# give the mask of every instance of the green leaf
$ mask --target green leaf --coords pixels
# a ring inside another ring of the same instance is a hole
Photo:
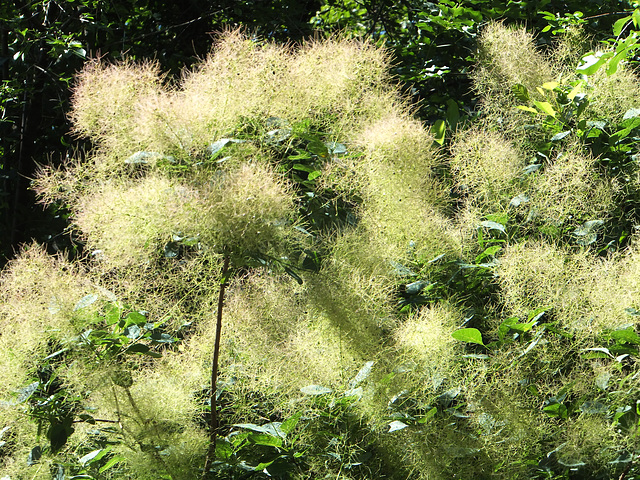
[[[316,170],[314,167],[297,163],[299,164],[294,164],[292,167],[293,169],[310,173],[314,172]]]
[[[280,426],[281,431],[286,435],[292,432],[297,425],[302,415],[302,412],[298,412],[283,422]]]
[[[551,142],[556,142],[561,140],[570,134],[571,134],[571,131],[569,130],[567,131],[559,132],[550,139]]]
[[[109,459],[97,472],[102,473],[108,470],[115,465],[120,462],[122,462],[126,461],[126,458],[121,456],[114,456]]]
[[[637,335],[632,327],[628,327],[627,329],[621,330],[617,330],[610,333],[610,337],[615,340],[622,343],[626,343],[636,345],[640,345],[640,336]]]
[[[506,231],[505,226],[499,223],[492,221],[488,220],[486,221],[482,221],[480,222],[480,226],[493,230],[497,230],[502,232],[506,234]]]
[[[613,28],[613,36],[618,37],[621,33],[626,24],[632,20],[632,16],[630,15],[621,18],[614,23]]]
[[[548,416],[564,419],[568,418],[568,409],[564,404],[560,403],[554,403],[543,408],[543,410]]]
[[[108,448],[95,450],[85,455],[78,460],[83,466],[89,464],[94,463],[92,462],[97,461],[105,455],[110,450]]]
[[[431,128],[431,132],[434,137],[434,141],[440,145],[443,145],[445,139],[446,125],[444,120],[437,120]]]
[[[500,340],[503,341],[506,336],[506,335],[510,330],[511,326],[517,324],[519,319],[518,317],[512,317],[505,319],[501,324],[498,329],[498,335]]]
[[[94,303],[94,302],[98,300],[99,296],[96,294],[88,294],[79,300],[74,307],[73,311],[76,311],[87,307]]]
[[[134,311],[129,313],[126,317],[126,326],[134,324],[139,326],[143,325],[147,323],[147,318],[143,314]]]
[[[248,441],[255,444],[265,446],[278,447],[282,447],[283,442],[281,438],[267,434],[259,433],[251,433],[247,438]]]
[[[311,385],[304,387],[300,388],[301,392],[307,395],[314,395],[314,396],[327,394],[332,392],[332,389],[318,385]]]
[[[389,428],[388,433],[390,433],[396,431],[401,430],[408,427],[408,425],[400,421],[396,420],[397,421],[393,421],[389,424]]]
[[[529,312],[527,317],[529,322],[537,322],[545,313],[551,309],[550,307],[544,306],[543,307],[539,307]]]
[[[451,334],[454,339],[464,342],[478,344],[484,346],[481,333],[480,331],[474,328],[464,328],[455,331]]]
[[[599,52],[595,54],[593,52],[582,57],[581,61],[582,63],[576,69],[577,73],[589,76],[594,74],[605,64],[607,60],[613,56],[613,52],[601,53]]]
[[[556,118],[554,117],[558,114],[554,108],[549,102],[537,101],[533,101],[533,102],[540,111],[550,116]]]
[[[216,438],[216,447],[215,451],[216,457],[223,460],[227,460],[231,458],[233,454],[233,450],[232,446],[230,442],[224,438]],[[235,435],[233,440],[240,440],[240,444],[249,435],[247,434],[245,435]]]
[[[121,318],[121,310],[116,306],[110,303],[106,308],[105,317],[105,321],[107,325],[113,325],[119,322]]]
[[[437,407],[432,407],[423,417],[418,420],[418,423],[422,423],[421,424],[425,423],[437,413]]]
[[[531,107],[519,105],[517,108],[522,110],[536,114],[540,113],[535,109]]]
[[[502,247],[498,245],[494,245],[487,248],[480,254],[476,257],[475,262],[476,263],[478,263],[482,261],[486,257],[495,255]]]
[[[145,354],[149,352],[150,350],[148,346],[140,343],[136,343],[128,347],[125,351],[125,353],[130,353]]]
[[[315,170],[308,175],[308,179],[306,180],[310,181],[314,180],[320,176],[321,176],[322,172],[318,170]]]
[[[515,97],[520,101],[524,103],[528,103],[530,99],[529,95],[528,90],[523,84],[516,84],[511,87],[511,89]],[[535,109],[534,112],[535,114]]]
[[[583,83],[581,80],[570,92],[571,93],[567,94],[567,98],[572,101],[573,101],[576,96],[580,93],[582,89]]]
[[[446,103],[447,103],[447,121],[451,128],[455,129],[460,117],[458,103],[452,99],[448,99]]]

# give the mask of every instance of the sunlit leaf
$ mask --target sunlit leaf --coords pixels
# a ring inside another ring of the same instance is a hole
[[[332,389],[318,385],[308,385],[310,386],[303,387],[299,390],[303,393],[307,395],[314,395],[314,396],[327,394],[332,392]]]
[[[623,120],[626,120],[640,116],[640,108],[632,108],[628,110],[624,113]]]
[[[96,458],[99,454],[103,452],[103,449],[97,449],[85,455],[78,460],[82,465],[85,465],[89,463]]]
[[[540,113],[535,109],[531,107],[520,105],[518,105],[517,108],[521,110],[536,114]]]
[[[326,145],[330,154],[335,155],[339,155],[346,154],[347,152],[347,148],[344,144],[337,142],[327,142]]]
[[[550,139],[551,142],[556,142],[561,140],[572,133],[571,132],[570,130],[567,131],[559,132]]]
[[[436,415],[437,411],[437,407],[432,407],[423,417],[418,420],[418,423],[425,423],[430,419]]]
[[[506,233],[506,231],[505,226],[499,223],[492,221],[488,220],[486,221],[482,221],[480,222],[480,226],[493,230],[497,230],[503,232],[501,233]]]
[[[595,380],[596,386],[602,390],[605,391],[607,390],[609,381],[611,378],[611,374],[608,372],[602,372],[597,376]]]
[[[564,404],[560,403],[553,403],[543,408],[543,411],[548,415],[552,417],[556,417],[564,419],[568,418],[568,412],[567,408]]]
[[[631,15],[630,15],[623,17],[616,21],[613,26],[613,35],[617,37],[621,34],[623,29],[632,19]]]
[[[98,300],[99,296],[96,294],[88,294],[79,300],[74,307],[74,311],[76,311],[87,307],[94,303],[94,302]]]
[[[613,52],[601,53],[603,52],[599,52],[594,54],[595,53],[588,54],[582,57],[580,65],[576,69],[577,73],[589,76],[594,74],[605,64],[607,60],[613,56]]]
[[[528,203],[530,199],[527,195],[523,194],[520,194],[515,197],[512,198],[509,204],[509,205],[513,207],[517,207],[525,203]]]
[[[408,427],[408,425],[400,421],[395,420],[397,421],[392,421],[389,425],[389,433],[396,431],[401,430]]]
[[[119,456],[115,456],[111,457],[97,472],[102,473],[108,470],[118,463],[123,462],[127,459],[125,457]]]
[[[302,412],[298,412],[280,424],[280,428],[281,432],[286,435],[292,432],[298,423],[302,415]]]
[[[455,331],[451,334],[454,339],[464,342],[478,344],[484,346],[481,333],[480,331],[474,328],[464,328]]]
[[[437,120],[431,128],[431,132],[434,137],[434,141],[440,145],[443,145],[445,139],[446,125],[444,120]]]
[[[375,362],[373,361],[367,361],[364,365],[359,371],[352,381],[350,383],[351,388],[355,388],[357,386],[362,382],[368,378],[372,370],[372,368]]]
[[[557,113],[553,106],[548,102],[540,101],[533,101],[534,105],[542,112],[552,117],[556,117]]]
[[[631,344],[636,345],[640,345],[640,336],[637,335],[633,329],[633,327],[628,327],[627,329],[619,330],[614,331],[610,333],[611,338],[617,341]]]

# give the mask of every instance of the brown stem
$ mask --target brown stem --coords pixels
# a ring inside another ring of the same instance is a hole
[[[210,405],[211,405],[210,430],[210,443],[205,462],[204,470],[202,480],[206,479],[208,474],[211,463],[215,457],[218,423],[216,394],[217,386],[218,368],[222,322],[222,316],[225,290],[228,283],[228,274],[230,262],[230,258],[228,254],[224,258],[223,268],[221,274],[221,281],[218,301],[216,330],[213,359],[212,363]]]

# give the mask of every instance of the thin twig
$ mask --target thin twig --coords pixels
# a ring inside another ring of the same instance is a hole
[[[224,257],[223,268],[221,274],[221,281],[218,302],[216,331],[213,357],[212,364],[211,383],[210,406],[211,410],[210,423],[210,443],[205,462],[202,480],[206,479],[212,462],[215,457],[218,425],[217,406],[216,394],[217,386],[218,368],[222,322],[222,316],[225,290],[228,282],[228,275],[230,260],[229,254]]]

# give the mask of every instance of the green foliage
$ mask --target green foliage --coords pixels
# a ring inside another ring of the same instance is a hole
[[[542,12],[558,48],[536,51],[533,36],[521,29],[491,23],[479,34],[480,50],[474,81],[482,112],[474,124],[454,100],[433,129],[412,118],[409,103],[390,82],[388,53],[369,44],[338,39],[285,47],[251,40],[236,31],[227,33],[204,63],[170,87],[153,64],[128,62],[87,66],[76,87],[72,117],[76,130],[96,143],[94,151],[57,169],[44,169],[35,184],[44,201],[66,203],[79,236],[92,254],[72,261],[52,258],[36,248],[27,249],[3,272],[0,282],[0,365],[12,375],[2,392],[8,408],[0,410],[0,460],[11,478],[72,476],[97,479],[290,478],[611,478],[637,474],[638,316],[640,257],[635,237],[637,192],[635,78],[627,67],[632,43],[609,75],[603,69],[587,77],[575,70],[585,50],[572,35],[584,15]],[[473,30],[480,18],[470,6],[445,3],[426,13],[402,12],[421,17],[420,29]],[[317,14],[331,23],[346,20],[333,5]],[[368,4],[352,4],[348,23],[369,14]],[[615,103],[604,105],[613,85],[627,85]],[[495,11],[520,13],[534,4],[520,2]]]

